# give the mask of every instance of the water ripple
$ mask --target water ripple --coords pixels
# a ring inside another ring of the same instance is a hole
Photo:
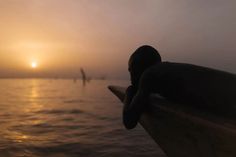
[[[63,114],[76,114],[85,113],[81,110],[77,109],[67,110],[63,110],[54,109],[50,110],[42,110],[37,112],[37,113],[42,114],[60,114],[58,115]]]

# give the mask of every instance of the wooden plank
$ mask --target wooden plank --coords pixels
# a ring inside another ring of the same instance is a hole
[[[230,113],[229,115],[212,113],[199,109],[190,106],[186,106],[172,103],[168,101],[157,95],[151,95],[150,100],[151,104],[150,109],[141,116],[140,123],[149,134],[160,146],[166,154],[170,157],[236,157],[236,133],[235,114]],[[126,88],[122,87],[114,86],[109,86],[109,88],[122,102],[125,95]]]

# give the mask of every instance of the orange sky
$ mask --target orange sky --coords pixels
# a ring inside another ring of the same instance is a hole
[[[79,68],[84,67],[89,74],[93,76],[101,76],[105,75],[111,78],[128,78],[127,67],[127,60],[131,53],[139,46],[143,44],[150,44],[157,48],[165,60],[181,62],[186,62],[220,69],[236,73],[236,47],[235,43],[236,33],[236,2],[232,0],[223,1],[219,0],[198,1],[192,0],[153,0],[89,0],[7,0],[5,1],[0,1],[0,57],[0,68],[1,72],[0,77],[12,77],[33,76],[50,77],[54,76],[67,77],[79,76]],[[29,64],[35,60],[38,64],[38,68],[32,69]]]

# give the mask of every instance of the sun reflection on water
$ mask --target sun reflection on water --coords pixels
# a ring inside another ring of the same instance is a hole
[[[25,134],[15,131],[8,131],[5,136],[6,139],[19,143],[21,143],[29,141],[32,139],[31,136]]]
[[[39,93],[39,89],[38,88],[39,84],[37,83],[39,83],[36,79],[32,79],[30,83],[31,85],[31,90],[29,96],[30,104],[27,105],[24,111],[28,113],[36,112],[41,110],[43,108],[43,104],[42,106],[38,101],[39,96],[40,97]]]
[[[1,122],[0,143],[0,156],[33,156],[37,157],[42,156],[78,156],[78,154],[86,154],[95,151],[91,156],[105,156],[99,151],[113,151],[115,147],[118,147],[125,142],[127,143],[136,141],[136,139],[129,141],[129,140],[119,143],[119,139],[128,139],[120,133],[122,129],[117,125],[120,125],[120,116],[121,104],[110,105],[116,101],[110,99],[111,95],[105,87],[110,82],[94,81],[85,87],[78,83],[75,84],[72,80],[56,80],[23,79],[19,80],[2,80],[2,86],[11,94],[3,96],[0,103],[1,110],[0,117]],[[145,149],[149,150],[149,145],[145,144]],[[112,145],[108,150],[107,145]],[[135,136],[139,137],[138,131]],[[143,148],[143,145],[139,147],[136,148]],[[138,152],[143,156],[142,152]],[[119,155],[114,156],[123,156]]]
[[[38,98],[39,96],[38,88],[38,84],[37,80],[33,79],[31,81],[31,95],[30,96],[32,100]]]

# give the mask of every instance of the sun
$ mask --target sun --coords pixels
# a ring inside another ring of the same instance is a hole
[[[31,65],[32,68],[37,68],[38,65],[37,62],[32,62]]]

